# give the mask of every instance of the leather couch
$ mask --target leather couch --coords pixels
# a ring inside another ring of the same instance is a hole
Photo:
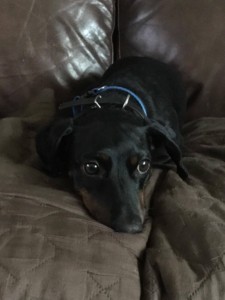
[[[155,300],[162,299],[177,300],[225,300],[225,81],[225,2],[221,0],[191,0],[187,1],[173,0],[116,0],[47,0],[28,0],[6,1],[0,0],[1,7],[0,14],[1,25],[0,34],[0,272],[0,300],[101,300],[105,299],[126,300]],[[184,163],[190,174],[190,180],[184,183],[174,171],[164,172],[156,169],[145,193],[149,203],[149,217],[141,234],[126,234],[118,233],[92,219],[73,192],[71,183],[65,178],[49,178],[42,169],[34,147],[35,133],[54,116],[60,103],[67,101],[94,85],[107,67],[118,58],[131,55],[151,56],[172,64],[181,71],[184,80],[188,102],[187,114],[183,131],[185,146]]]

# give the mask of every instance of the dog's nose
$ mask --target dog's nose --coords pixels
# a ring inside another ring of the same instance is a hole
[[[117,222],[113,224],[113,226],[114,230],[118,232],[133,233],[138,233],[142,232],[143,228],[143,226],[142,222],[140,218],[136,218],[129,222],[122,221],[124,222]]]

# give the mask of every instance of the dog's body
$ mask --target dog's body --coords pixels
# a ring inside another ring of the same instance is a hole
[[[186,106],[183,88],[178,74],[167,65],[151,58],[141,58],[133,57],[119,60],[106,71],[99,84],[100,87],[85,95],[68,106],[73,106],[74,116],[70,118],[57,119],[40,133],[37,137],[37,150],[45,165],[46,169],[52,173],[70,173],[73,178],[75,189],[80,192],[84,203],[91,214],[98,220],[118,231],[131,232],[138,232],[142,230],[145,213],[144,203],[141,192],[151,173],[151,167],[157,166],[162,167],[169,167],[172,160],[177,166],[177,172],[182,178],[186,178],[187,174],[182,164],[180,147],[181,139],[180,129]]]

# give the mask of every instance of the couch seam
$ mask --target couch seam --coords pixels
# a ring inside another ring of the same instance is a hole
[[[115,44],[116,25],[116,17],[117,19],[116,13],[117,15],[116,8],[116,1],[118,0],[113,0],[115,1],[112,1],[113,12],[112,19],[112,23],[111,40],[111,52],[112,50],[111,57],[111,64],[114,63],[115,59],[116,59]]]
[[[119,0],[114,0],[115,2],[115,20],[114,37],[114,59],[116,60],[121,58],[120,45],[120,32],[119,30],[120,26],[119,19],[120,15],[119,6]],[[116,39],[116,43],[115,41]]]

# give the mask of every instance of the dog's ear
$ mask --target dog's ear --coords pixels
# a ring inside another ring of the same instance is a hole
[[[72,139],[71,140],[73,129],[73,119],[66,118],[68,119],[62,119],[54,121],[38,133],[36,137],[36,148],[39,155],[42,161],[44,167],[52,176],[56,176],[64,174],[67,170],[70,146]]]
[[[181,151],[176,134],[172,128],[165,125],[163,125],[158,122],[154,120],[151,120],[148,127],[148,133],[153,139],[154,141],[154,138],[160,140],[160,141],[171,158],[174,163],[176,164],[177,168],[177,172],[182,179],[187,179],[188,175],[188,173],[182,162],[182,155]],[[166,164],[166,159],[165,162]]]

